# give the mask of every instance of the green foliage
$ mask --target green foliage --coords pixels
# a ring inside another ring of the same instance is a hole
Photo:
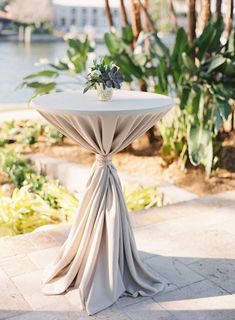
[[[173,88],[179,100],[179,108],[174,109],[173,119],[168,127],[167,120],[164,119],[160,128],[161,135],[163,136],[163,152],[168,155],[174,154],[181,157],[181,162],[185,164],[188,158],[193,165],[204,165],[207,175],[211,172],[215,157],[214,150],[215,141],[222,124],[230,116],[232,109],[230,103],[230,99],[235,99],[235,54],[231,44],[235,34],[231,34],[230,38],[224,46],[221,42],[221,36],[223,29],[223,21],[219,19],[216,23],[210,22],[199,37],[190,46],[187,40],[186,33],[182,28],[178,31],[174,48],[172,53],[167,58],[167,67],[163,70],[163,74],[167,74],[167,87],[169,92]],[[166,117],[172,118],[172,114]]]
[[[34,125],[29,127],[28,126],[26,130],[22,130],[18,137],[18,142],[19,142],[25,145],[31,146],[36,143],[41,132],[41,126],[36,124]]]
[[[64,141],[65,135],[60,132],[52,126],[50,125],[45,125],[44,130],[45,133],[48,140],[51,144],[55,144],[62,143]]]
[[[0,235],[3,236],[9,235],[13,235],[30,232],[37,228],[37,227],[49,224],[61,223],[66,221],[75,213],[76,207],[72,207],[74,203],[69,202],[71,203],[69,208],[65,206],[60,210],[52,208],[48,203],[39,196],[29,191],[27,187],[22,187],[22,188],[14,190],[11,196],[0,195]]]
[[[174,114],[168,115],[169,121],[164,119],[160,127],[160,132],[163,138],[163,154],[173,159],[180,157],[182,169],[189,159],[193,165],[203,165],[208,175],[212,171],[215,155],[215,148],[217,137],[224,120],[228,119],[232,110],[230,102],[235,99],[235,34],[234,29],[227,42],[222,44],[221,38],[224,30],[223,22],[221,18],[216,22],[209,22],[199,37],[190,45],[186,31],[182,27],[177,31],[175,43],[171,51],[155,33],[145,33],[141,32],[134,48],[132,46],[133,34],[130,26],[123,28],[120,35],[113,32],[105,34],[104,38],[109,54],[103,58],[106,63],[113,62],[118,65],[125,81],[132,85],[136,89],[137,85],[141,85],[141,89],[163,94],[170,94],[177,97],[177,105],[174,109]],[[60,60],[57,65],[50,65],[53,72],[35,74],[25,78],[24,85],[34,87],[36,95],[59,89],[58,75],[72,70],[73,75],[86,69],[87,55],[89,51],[88,41],[78,43],[74,40],[68,42],[69,47],[67,60]],[[37,78],[46,77],[45,88],[38,84]],[[76,63],[76,53],[85,55]]]
[[[22,87],[34,89],[34,97],[38,95],[46,94],[55,91],[61,91],[63,84],[58,80],[59,76],[66,75],[73,76],[74,84],[78,84],[78,80],[75,75],[84,72],[86,69],[87,61],[89,52],[94,51],[90,44],[87,36],[83,41],[78,39],[69,39],[67,42],[68,46],[67,55],[65,59],[59,60],[56,64],[50,63],[47,66],[48,69],[42,70],[37,73],[31,74],[27,76],[23,79]]]
[[[129,211],[138,211],[151,208],[152,207],[161,206],[162,204],[162,195],[159,191],[156,185],[155,185],[148,187],[144,187],[140,185],[139,185],[132,187],[132,188],[129,192],[125,192],[125,189],[124,192],[124,196],[127,207]]]
[[[7,144],[11,144],[16,142],[31,147],[37,142],[38,142],[40,137],[42,136],[51,144],[63,143],[65,136],[56,129],[50,125],[40,121],[26,120],[18,120],[20,121],[8,122],[2,122],[0,130],[0,147],[6,146]]]
[[[19,234],[29,232],[42,225],[60,223],[71,220],[74,216],[79,203],[77,195],[71,194],[62,186],[56,181],[38,174],[26,158],[11,150],[1,150],[0,169],[6,173],[11,183],[17,187],[13,192],[11,196],[7,196],[0,188],[0,236]],[[153,186],[145,188],[141,186],[136,186],[128,192],[124,192],[128,210],[133,211],[140,210],[162,205],[162,194],[159,193],[157,186]]]
[[[1,149],[0,156],[0,169],[6,173],[10,182],[14,184],[18,188],[22,187],[24,182],[26,178],[26,175],[29,174],[35,173],[35,171],[29,164],[29,160],[22,156],[18,154],[13,150],[3,149]]]

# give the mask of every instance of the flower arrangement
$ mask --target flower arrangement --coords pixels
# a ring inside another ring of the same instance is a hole
[[[86,93],[89,89],[94,88],[97,90],[97,94],[98,100],[102,100],[103,101],[107,100],[111,100],[112,96],[112,93],[113,89],[120,89],[123,81],[123,78],[120,72],[119,67],[112,63],[106,64],[103,59],[98,64],[95,60],[94,63],[95,64],[91,67],[91,71],[88,73],[87,77],[86,86],[84,90],[83,89],[83,93]]]

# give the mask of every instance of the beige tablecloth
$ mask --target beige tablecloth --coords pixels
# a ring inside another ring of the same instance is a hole
[[[49,95],[38,99],[38,104],[49,106],[41,108],[35,106],[43,116],[60,131],[87,149],[97,154],[85,191],[79,205],[78,211],[68,237],[61,249],[55,261],[46,269],[43,279],[43,293],[48,294],[56,294],[67,293],[75,304],[85,306],[87,313],[91,315],[111,305],[122,295],[140,296],[151,296],[162,290],[163,286],[157,278],[147,271],[139,257],[122,192],[121,186],[116,170],[113,165],[111,155],[127,147],[134,140],[154,125],[170,108],[169,98],[151,94],[120,92],[110,104],[98,104],[94,106],[95,100],[92,93],[86,97],[87,103],[81,111],[75,109],[76,96],[79,100],[81,109],[82,94],[60,94]],[[130,102],[129,97],[136,108],[129,113],[126,105]],[[145,105],[150,108],[155,107],[156,111],[146,112],[139,110],[144,109]],[[67,103],[71,111],[67,112],[66,107],[62,111],[62,106]],[[83,110],[88,110],[87,114],[83,114]],[[100,115],[96,108],[101,108]],[[117,110],[119,105],[122,112]],[[55,110],[57,104],[59,109]]]

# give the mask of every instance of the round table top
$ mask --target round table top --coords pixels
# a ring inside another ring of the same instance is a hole
[[[134,113],[138,114],[154,112],[160,112],[169,110],[173,104],[173,99],[167,96],[152,93],[136,91],[119,90],[115,90],[111,101],[97,101],[95,90],[91,90],[84,94],[80,91],[75,91],[61,92],[44,95],[36,98],[31,101],[31,106],[39,111],[52,113],[75,114],[130,114]]]

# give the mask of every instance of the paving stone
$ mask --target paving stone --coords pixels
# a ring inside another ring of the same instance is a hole
[[[32,263],[32,262],[27,255],[18,255],[13,257],[12,257],[2,260],[0,260],[0,266],[5,273],[10,277],[14,277],[23,274],[28,273],[34,271],[38,270],[37,269],[36,265]]]
[[[63,301],[68,299],[63,295],[44,295],[41,290],[41,285],[42,271],[35,271],[37,272],[32,272],[26,275],[23,275],[12,278],[12,280],[15,284],[19,291],[23,296],[27,302],[31,305],[34,310],[36,310],[39,308],[52,304],[59,304],[65,302]]]
[[[58,246],[56,247],[54,247],[37,251],[33,253],[28,254],[29,258],[29,260],[33,262],[33,264],[37,266],[37,268],[42,269],[43,269],[49,264],[53,261],[58,253],[60,247]]]
[[[194,263],[189,265],[190,268],[213,282],[227,291],[231,293],[235,293],[235,259],[203,259],[196,262]]]
[[[101,311],[96,314],[95,315],[97,319],[110,320],[131,320],[131,319],[127,314],[123,312],[124,311],[119,309],[114,305],[106,309]],[[93,317],[91,317],[92,319],[93,320]]]
[[[23,235],[20,235],[9,237],[0,238],[0,258],[10,257],[15,255],[24,254],[31,252],[35,250],[35,246],[34,245],[31,241],[31,234],[27,234]]]
[[[235,248],[234,244],[235,240],[234,225],[234,214],[231,214],[233,208],[224,208],[214,212],[214,214],[194,215],[188,217],[184,217],[180,219],[171,220],[164,223],[142,227],[134,230],[138,249],[148,253],[175,257],[181,262],[185,263],[185,261],[189,263],[194,262],[200,258],[216,258],[233,259],[235,255]]]
[[[171,257],[163,256],[155,256],[157,257],[150,258],[145,260],[146,265],[147,264],[154,270],[161,275],[166,278],[169,282],[178,287],[182,287],[193,283],[199,281],[203,279],[203,277],[194,272],[176,259]]]
[[[171,314],[167,311],[163,309],[160,305],[153,300],[152,299],[148,299],[148,300],[123,308],[123,312],[132,320],[155,320],[153,319],[162,320],[175,320],[176,318]]]
[[[16,254],[14,248],[14,242],[10,241],[8,241],[8,238],[0,238],[0,259],[2,259],[8,257],[14,256]]]
[[[36,249],[43,249],[53,247],[58,245],[57,241],[47,232],[34,232],[30,234],[30,239]]]
[[[62,223],[64,224],[54,225],[44,226],[40,228],[38,229],[40,229],[47,232],[53,239],[55,239],[58,244],[62,245],[65,241],[67,238],[71,227],[71,223]],[[36,229],[35,232],[37,231]]]
[[[74,305],[70,303],[67,299],[62,299],[64,300],[59,302],[61,303],[49,303],[51,304],[41,306],[37,308],[37,311],[43,311],[56,312],[60,311],[67,312],[65,311],[71,312],[75,312],[80,315],[87,315],[85,311],[80,309],[78,305]]]
[[[4,319],[11,316],[29,311],[32,310],[30,306],[19,292],[15,286],[3,271],[1,268],[0,271],[0,319]]]
[[[177,319],[184,320],[234,320],[235,308],[235,296],[229,295],[222,289],[218,287],[214,284],[207,280],[201,281],[180,289],[175,290],[160,296],[152,298],[157,302],[165,309],[174,315]]]
[[[235,205],[235,190],[231,190],[233,191],[228,191],[215,194],[210,196],[204,197],[201,200],[202,202],[207,203],[213,203],[219,206],[219,207],[223,206],[228,207],[234,207]]]
[[[31,312],[30,312],[10,318],[12,320],[93,320],[93,319],[86,315],[82,316],[76,312],[67,312],[60,311],[62,312],[42,311],[33,311]]]

